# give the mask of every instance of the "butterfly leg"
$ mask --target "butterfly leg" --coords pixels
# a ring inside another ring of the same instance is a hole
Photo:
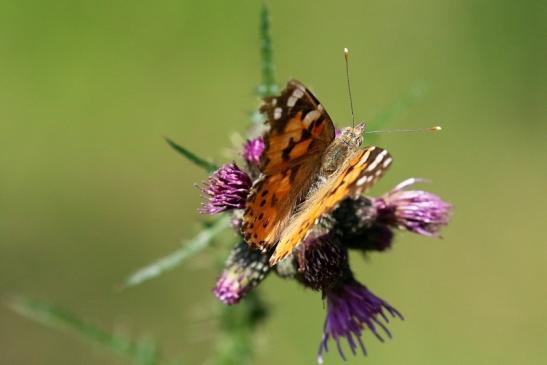
[[[299,272],[301,273],[305,271],[305,261],[306,263],[305,254],[305,245],[301,245],[301,246],[297,251],[298,271]]]

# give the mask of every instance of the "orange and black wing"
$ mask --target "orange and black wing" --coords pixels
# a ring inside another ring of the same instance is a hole
[[[298,212],[282,232],[280,236],[281,238],[270,260],[270,265],[274,265],[279,261],[289,255],[293,250],[306,236],[323,215],[335,208],[341,201],[348,197],[356,197],[371,187],[383,174],[393,161],[387,150],[372,146],[357,151],[348,158],[340,169],[335,173],[317,190],[310,194],[302,204]]]
[[[253,247],[266,250],[276,243],[298,201],[306,194],[320,166],[323,154],[334,138],[335,130],[331,119],[315,96],[298,81],[291,80],[279,96],[266,98],[260,110],[266,117],[266,124],[270,127],[264,136],[265,146],[260,165],[261,175],[255,183],[247,200],[243,218],[242,233],[247,243]]]

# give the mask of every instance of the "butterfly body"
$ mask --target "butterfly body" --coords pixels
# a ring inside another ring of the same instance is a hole
[[[362,143],[362,136],[364,129],[364,124],[358,124],[355,128],[349,127],[342,130],[339,135],[329,146],[325,152],[322,159],[320,174],[322,176],[327,176],[335,172],[347,158],[349,154],[359,149]]]
[[[254,184],[247,200],[243,218],[242,231],[245,240],[249,245],[265,252],[275,247],[269,263],[273,265],[290,254],[295,247],[306,238],[323,215],[327,214],[346,198],[357,196],[367,189],[381,176],[392,160],[387,151],[373,146],[361,149],[362,137],[364,127],[361,123],[354,128],[344,128],[336,139],[333,122],[315,96],[298,81],[291,80],[279,97],[266,98],[261,110],[266,116],[270,128],[264,136],[265,147],[260,166],[261,175]]]

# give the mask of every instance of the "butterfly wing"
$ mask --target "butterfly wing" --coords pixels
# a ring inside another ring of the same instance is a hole
[[[307,197],[297,213],[281,234],[281,239],[277,245],[274,253],[270,259],[270,265],[274,265],[291,253],[296,246],[302,241],[318,221],[320,217],[333,209],[346,197],[356,197],[371,187],[383,174],[392,162],[392,158],[387,151],[377,147],[372,146],[354,152],[345,162],[339,170],[329,177],[327,181],[317,190]]]
[[[308,190],[312,180],[320,167],[322,155],[335,137],[335,130],[331,119],[315,96],[298,81],[292,80],[287,85],[280,96],[267,98],[260,110],[267,118],[266,123],[270,128],[264,137],[265,149],[261,157],[261,177],[255,182],[247,200],[242,223],[242,233],[247,243],[256,248],[266,250],[276,243],[280,234],[298,201]]]

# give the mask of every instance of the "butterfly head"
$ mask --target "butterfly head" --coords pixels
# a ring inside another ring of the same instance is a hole
[[[342,129],[341,133],[337,139],[349,146],[354,147],[359,147],[362,142],[362,137],[365,129],[365,125],[361,122],[354,127],[349,127]]]
[[[349,127],[343,128],[336,139],[331,144],[324,155],[323,164],[321,174],[330,175],[342,166],[344,162],[350,154],[358,149],[362,142],[362,137],[364,129],[364,123],[360,123],[353,127]]]

